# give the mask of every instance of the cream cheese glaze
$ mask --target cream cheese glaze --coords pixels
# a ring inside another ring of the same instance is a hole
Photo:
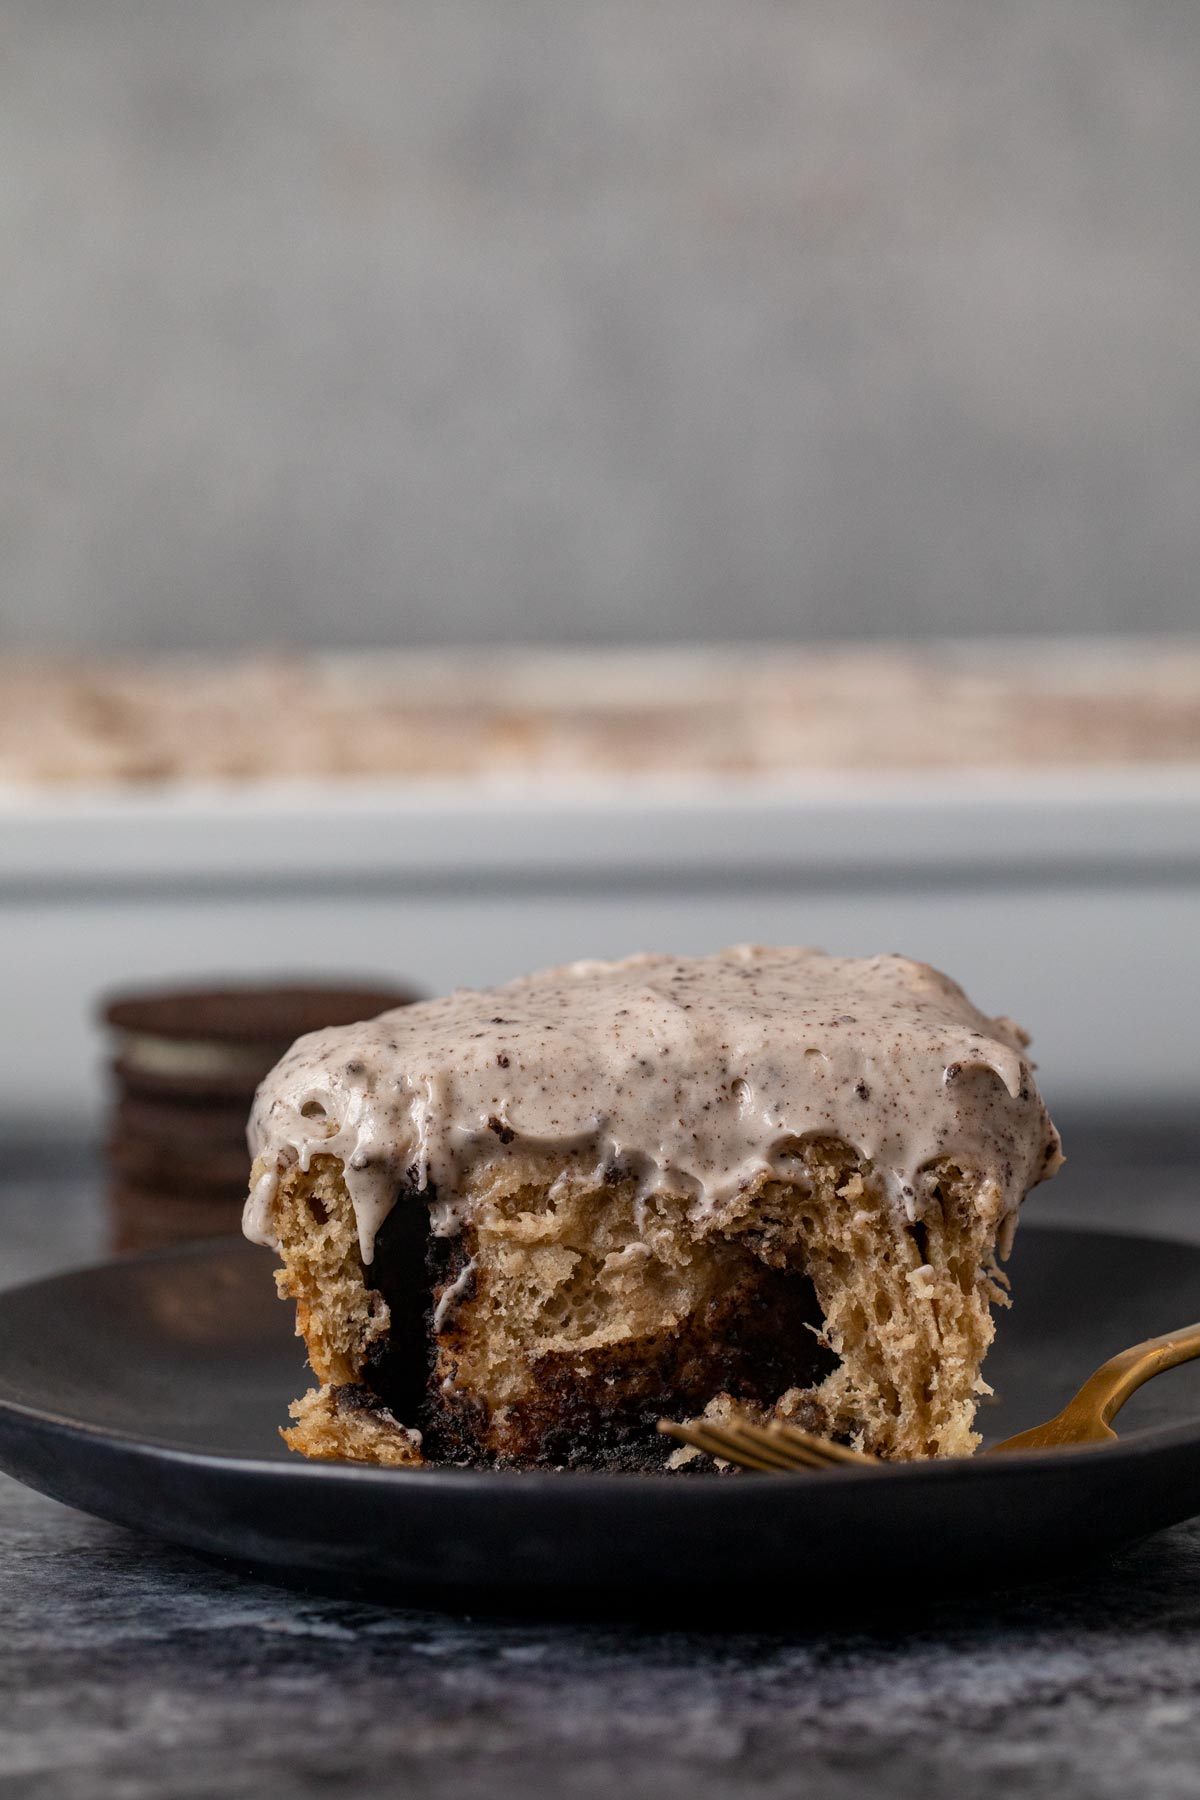
[[[812,950],[737,946],[700,959],[645,954],[616,962],[578,962],[489,990],[469,990],[300,1038],[260,1086],[250,1121],[250,1145],[260,1171],[244,1212],[247,1237],[272,1244],[272,1203],[279,1170],[326,1152],[342,1160],[365,1263],[372,1260],[375,1234],[402,1192],[427,1195],[434,1232],[452,1235],[465,1219],[464,1183],[480,1165],[538,1150],[569,1151],[636,1174],[643,1195],[663,1188],[686,1196],[698,1223],[766,1171],[783,1170],[790,1145],[812,1135],[837,1137],[871,1162],[891,1203],[916,1219],[927,1199],[922,1171],[944,1157],[992,1182],[1005,1248],[1025,1192],[1061,1164],[1059,1143],[1034,1082],[1024,1034],[1011,1020],[981,1014],[948,976],[898,955],[848,960]]]

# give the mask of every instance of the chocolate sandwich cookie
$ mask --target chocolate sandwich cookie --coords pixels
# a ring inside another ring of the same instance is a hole
[[[228,1192],[244,1189],[250,1164],[246,1141],[247,1108],[244,1102],[206,1104],[165,1100],[126,1094],[118,1100],[107,1150],[117,1176],[149,1188],[164,1185],[192,1193]]]
[[[149,1096],[249,1103],[259,1082],[297,1037],[329,1026],[350,1024],[410,1003],[418,997],[412,990],[344,984],[335,985],[284,984],[265,987],[229,986],[140,993],[116,997],[107,1004],[102,1015],[115,1038],[117,1080],[126,1091]]]
[[[247,1107],[240,1101],[178,1100],[127,1092],[119,1095],[113,1114],[114,1128],[122,1135],[157,1141],[168,1139],[173,1142],[191,1141],[237,1147],[242,1154],[247,1154]]]
[[[111,1165],[117,1176],[150,1187],[164,1186],[191,1195],[225,1195],[245,1190],[251,1162],[245,1151],[236,1147],[208,1146],[180,1140],[175,1146],[168,1142],[118,1136],[111,1138],[107,1147]]]
[[[257,987],[230,985],[127,994],[110,999],[102,1014],[114,1037],[116,1098],[107,1148],[112,1178],[111,1213],[116,1248],[130,1249],[237,1231],[251,1164],[246,1142],[247,1114],[257,1086],[300,1035],[333,1025],[357,1022],[415,1000],[411,990],[351,983],[295,983]]]
[[[115,1183],[110,1189],[110,1240],[114,1251],[123,1252],[157,1249],[184,1242],[236,1235],[240,1228],[242,1205],[240,1197],[227,1195],[204,1197],[182,1195],[175,1190],[143,1187],[130,1183]]]

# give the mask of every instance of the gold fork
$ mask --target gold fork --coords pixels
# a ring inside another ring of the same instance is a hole
[[[1109,1424],[1132,1394],[1155,1375],[1200,1356],[1200,1324],[1135,1345],[1101,1365],[1060,1412],[1044,1423],[991,1446],[989,1453],[1053,1448],[1116,1440]],[[777,1420],[763,1427],[744,1421],[678,1423],[662,1419],[659,1431],[723,1460],[753,1470],[775,1472],[839,1467],[884,1468],[882,1459],[833,1442]]]

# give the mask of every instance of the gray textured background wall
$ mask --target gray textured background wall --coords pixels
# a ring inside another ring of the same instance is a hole
[[[510,0],[8,0],[1,23],[0,220],[5,253],[0,351],[0,632],[6,640],[139,645],[819,633],[1181,628],[1200,618],[1200,9],[1186,0]]]

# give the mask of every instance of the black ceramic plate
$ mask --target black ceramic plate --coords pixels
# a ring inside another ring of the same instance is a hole
[[[451,1593],[617,1588],[648,1593],[782,1592],[1011,1581],[1093,1555],[1200,1511],[1200,1363],[1158,1378],[1128,1405],[1119,1446],[812,1476],[533,1474],[435,1470],[409,1472],[304,1462],[285,1451],[276,1430],[306,1378],[289,1308],[274,1298],[271,1256],[236,1242],[121,1261],[0,1294],[0,1467],[56,1498],[115,1522],[247,1565]],[[1053,1414],[1093,1368],[1123,1346],[1200,1318],[1200,1248],[1142,1238],[1025,1226],[1010,1265],[1017,1305],[1002,1318],[988,1373],[998,1393],[980,1420],[993,1441]]]

